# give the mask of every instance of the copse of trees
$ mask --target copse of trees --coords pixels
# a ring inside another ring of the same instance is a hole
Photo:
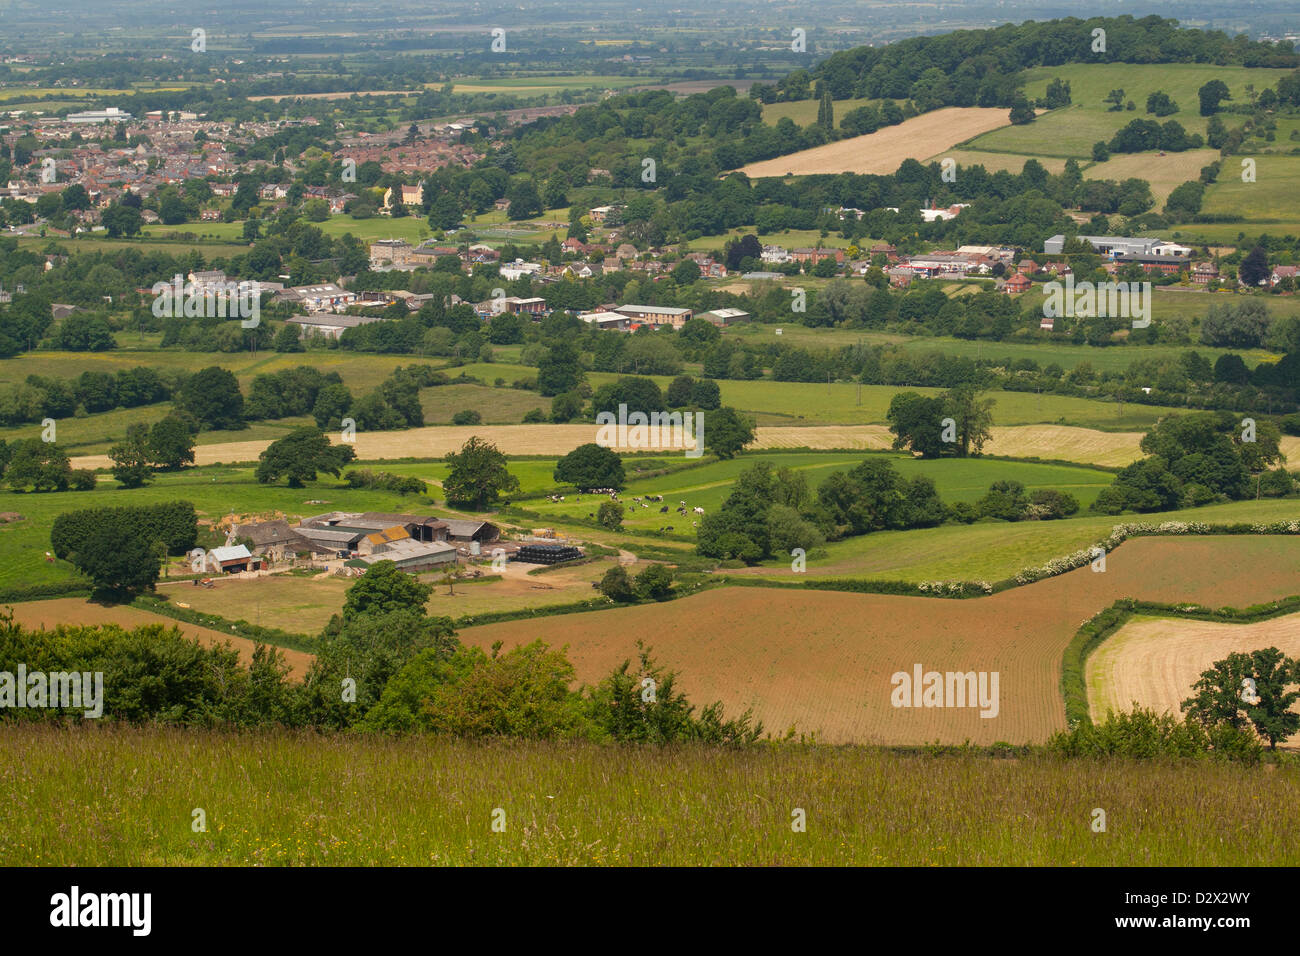
[[[16,440],[10,443],[0,442],[0,477],[13,491],[53,492],[94,490],[96,482],[94,471],[87,469],[73,469],[68,455],[55,443],[32,438]]]
[[[573,450],[558,461],[552,477],[560,484],[574,485],[580,490],[603,488],[621,490],[626,482],[624,467],[621,458],[611,449],[596,443],[587,443]]]
[[[337,477],[344,465],[355,459],[355,450],[348,444],[333,445],[319,428],[312,426],[301,426],[285,437],[272,442],[261,454],[255,476],[259,483],[272,483],[286,476],[290,488],[302,488],[307,481],[314,481],[320,471]]]
[[[449,466],[449,474],[442,484],[448,504],[461,508],[480,510],[496,503],[502,495],[520,490],[518,478],[509,472],[507,459],[494,444],[476,436],[472,436],[458,452],[447,453],[445,460]]]
[[[186,553],[197,541],[197,516],[190,502],[174,501],[155,505],[88,509],[63,513],[55,519],[51,532],[51,546],[56,557],[68,560],[91,580],[96,590],[120,596],[152,588],[158,579],[164,555]]]
[[[993,399],[983,398],[976,386],[963,384],[951,389],[941,396],[928,398],[913,392],[900,392],[892,398],[886,417],[894,434],[893,448],[906,448],[923,457],[931,458],[946,455],[966,457],[972,453],[978,454],[991,436]]]
[[[1141,450],[1149,456],[1122,469],[1094,502],[1091,509],[1108,515],[1127,511],[1150,512],[1197,506],[1217,501],[1238,500],[1262,493],[1263,471],[1282,460],[1279,444],[1281,430],[1271,421],[1254,422],[1253,430],[1227,412],[1166,416],[1142,438]]]

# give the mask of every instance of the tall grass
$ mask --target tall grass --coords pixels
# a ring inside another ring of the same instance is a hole
[[[1070,761],[1039,755],[1011,759],[803,745],[762,746],[740,752],[693,746],[666,748],[511,742],[472,743],[436,738],[395,739],[279,733],[252,735],[174,730],[10,725],[0,734],[0,865],[477,865],[1294,865],[1300,861],[1300,771],[1294,763],[1251,769],[1208,761],[1177,763]],[[1091,831],[1093,808],[1107,811],[1107,833]],[[807,832],[792,832],[792,810],[806,811]],[[206,812],[206,833],[191,830],[196,807]],[[504,810],[505,832],[491,829],[495,808]]]

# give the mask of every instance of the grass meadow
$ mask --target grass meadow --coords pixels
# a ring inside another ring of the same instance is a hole
[[[1176,120],[1190,133],[1205,133],[1206,118],[1199,116],[1198,88],[1213,79],[1220,79],[1228,86],[1234,102],[1246,99],[1245,85],[1253,83],[1257,91],[1276,84],[1286,70],[1194,64],[1124,64],[1118,74],[1114,64],[1096,63],[1041,67],[1025,71],[1025,93],[1031,100],[1044,95],[1048,83],[1056,77],[1071,83],[1072,105],[1040,116],[1033,124],[1004,127],[978,137],[965,145],[976,150],[1090,160],[1093,143],[1110,138],[1132,119],[1151,118],[1145,111],[1146,96],[1159,90],[1168,93],[1180,107],[1179,112],[1158,121]],[[1134,111],[1109,112],[1103,98],[1121,83],[1127,99],[1137,104]]]
[[[73,729],[9,725],[0,736],[0,786],[11,796],[0,805],[0,866],[245,865],[1021,865],[1156,866],[1294,865],[1300,861],[1300,770],[1293,764],[1252,768],[1213,763],[1067,762],[1043,756],[1003,759],[791,744],[730,751],[703,746],[653,747],[292,734],[249,734],[85,726]],[[1090,823],[1096,806],[1107,811],[1107,833],[1093,833]],[[196,808],[204,810],[206,832],[191,830]],[[804,811],[805,832],[795,832],[796,811]]]

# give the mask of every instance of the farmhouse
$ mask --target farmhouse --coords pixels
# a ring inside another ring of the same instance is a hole
[[[1191,279],[1193,283],[1202,284],[1208,284],[1210,281],[1219,279],[1219,271],[1216,265],[1212,262],[1203,262],[1194,264],[1191,273]]]
[[[236,541],[246,542],[254,555],[260,556],[272,561],[284,561],[301,552],[333,549],[320,548],[300,534],[283,519],[249,523],[235,526],[233,530]]]

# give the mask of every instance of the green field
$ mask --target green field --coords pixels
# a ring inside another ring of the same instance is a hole
[[[819,100],[810,98],[806,100],[763,104],[761,114],[763,123],[774,127],[781,119],[789,118],[799,127],[806,127],[816,122],[820,104]],[[858,108],[869,105],[878,105],[884,101],[864,98],[841,99],[833,102],[835,125],[838,128],[844,115]]]
[[[1212,523],[1271,522],[1300,518],[1300,502],[1295,499],[1265,500],[1209,505],[1201,508],[1144,515],[1107,516],[1084,513],[1070,519],[1008,523],[986,519],[971,525],[945,525],[937,528],[879,532],[831,543],[823,556],[810,555],[805,573],[810,577],[850,577],[918,582],[940,580],[981,580],[991,582],[1006,579],[1026,568],[1042,566],[1052,559],[1086,548],[1107,537],[1115,524],[1178,521],[1194,521]],[[769,572],[747,572],[790,580],[789,560],[771,562]]]
[[[849,383],[818,384],[777,382],[770,380],[742,381],[719,381],[723,403],[756,416],[758,424],[861,424],[884,423],[889,403],[900,388],[889,386],[859,386]],[[996,425],[1055,423],[1110,430],[1136,430],[1150,427],[1160,417],[1178,410],[1159,406],[1124,404],[1122,412],[1116,404],[1066,396],[1014,392],[990,391],[987,396],[996,400],[993,412]],[[508,380],[535,377],[536,371],[524,366],[476,363],[461,367],[467,375],[489,380],[502,375]],[[612,373],[589,372],[587,377],[594,389],[619,377]],[[649,376],[664,388],[672,381],[670,376]],[[920,394],[940,394],[940,389],[910,388]]]
[[[1300,156],[1261,155],[1257,157],[1231,157],[1226,161],[1218,181],[1207,188],[1202,211],[1206,214],[1239,216],[1245,223],[1236,226],[1231,238],[1243,231],[1251,235],[1266,232],[1276,235],[1300,235],[1300,205],[1293,200],[1300,192]],[[1242,182],[1242,158],[1253,158],[1255,162],[1255,182]],[[1196,235],[1206,227],[1199,223],[1178,227]],[[1279,196],[1291,197],[1291,202],[1278,202]]]
[[[910,353],[938,352],[975,359],[1031,359],[1043,367],[1055,363],[1068,370],[1085,361],[1097,371],[1122,371],[1140,360],[1173,360],[1187,351],[1196,351],[1212,363],[1219,355],[1234,351],[1203,346],[1145,345],[1103,347],[1062,343],[1052,340],[1037,342],[993,342],[938,336],[915,336],[882,332],[783,326],[780,337],[775,334],[775,326],[752,323],[729,327],[722,334],[750,344],[782,343],[812,350],[831,350],[860,344],[889,345]],[[1252,368],[1261,361],[1272,361],[1279,357],[1262,350],[1235,351]],[[1295,299],[1269,300],[1267,305],[1279,314],[1289,314],[1297,309]],[[1193,307],[1169,297],[1170,303],[1180,311],[1196,311]],[[1202,303],[1200,315],[1209,307],[1209,296],[1202,296],[1193,301]],[[1156,290],[1156,311],[1162,310],[1163,290]]]
[[[1245,86],[1252,82],[1257,90],[1275,86],[1286,70],[1191,64],[1071,64],[1026,70],[1025,94],[1031,99],[1043,96],[1048,83],[1056,77],[1071,83],[1072,106],[1043,115],[1030,124],[1004,127],[973,139],[968,145],[969,149],[1090,160],[1092,145],[1099,140],[1109,140],[1114,133],[1133,119],[1148,118],[1144,106],[1149,93],[1164,90],[1179,104],[1180,112],[1159,121],[1176,120],[1190,133],[1204,134],[1206,119],[1199,115],[1198,89],[1212,79],[1220,79],[1228,86],[1235,102],[1246,98]],[[1123,87],[1126,98],[1135,101],[1135,111],[1108,112],[1104,99],[1111,89]]]
[[[237,865],[798,865],[923,866],[929,865],[1288,866],[1300,861],[1293,835],[1300,826],[1300,772],[1294,764],[1253,768],[1210,762],[1064,761],[1043,756],[1006,760],[970,755],[899,754],[866,747],[772,746],[735,751],[703,746],[640,747],[305,734],[227,734],[194,730],[17,726],[0,736],[0,786],[13,797],[0,804],[0,866]],[[1111,825],[1102,837],[1091,831],[1091,811],[1105,806]],[[193,833],[194,808],[204,809],[207,832]],[[806,832],[793,832],[794,811],[806,814]]]
[[[754,453],[735,459],[682,470],[667,476],[630,482],[620,496],[627,507],[624,526],[632,530],[655,530],[671,524],[677,534],[693,534],[692,522],[699,516],[680,517],[675,511],[680,501],[686,501],[686,508],[703,507],[708,514],[719,509],[729,494],[737,475],[758,462],[768,462],[775,468],[785,466],[802,473],[812,491],[833,472],[850,470],[868,456],[858,453]],[[924,461],[900,454],[888,455],[897,470],[907,478],[923,475],[933,480],[944,502],[973,501],[985,493],[993,481],[1008,479],[1021,481],[1027,489],[1048,488],[1070,492],[1085,509],[1112,479],[1111,473],[1088,468],[986,460],[940,460]],[[598,507],[604,496],[575,494],[570,489],[564,502],[526,501],[521,506],[548,516],[583,519]],[[649,494],[662,495],[665,502],[643,507],[630,499]],[[670,509],[666,515],[659,512],[664,504]]]

